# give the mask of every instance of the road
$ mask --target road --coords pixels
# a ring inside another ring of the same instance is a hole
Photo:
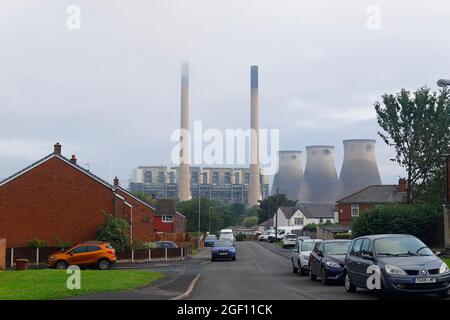
[[[297,274],[292,273],[291,262],[287,257],[276,253],[257,242],[247,242],[238,242],[236,246],[238,255],[236,261],[216,261],[203,266],[200,279],[195,288],[190,299],[221,300],[257,299],[266,300],[318,300],[341,299],[377,299],[374,295],[361,289],[355,294],[346,293],[342,284],[324,286],[318,281],[313,282],[307,277],[301,277]]]

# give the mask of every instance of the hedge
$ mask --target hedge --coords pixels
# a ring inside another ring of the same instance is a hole
[[[434,228],[441,220],[443,216],[442,208],[429,205],[412,205],[390,205],[378,206],[370,209],[355,219],[352,226],[352,232],[354,237],[376,234],[410,234],[416,236],[426,243],[430,241]]]

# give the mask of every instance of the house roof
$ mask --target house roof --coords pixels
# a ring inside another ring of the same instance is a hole
[[[274,221],[273,217],[260,223],[259,226],[272,226],[274,225]]]
[[[365,188],[344,198],[337,201],[337,203],[343,204],[346,203],[401,203],[405,202],[406,198],[406,192],[399,192],[399,185],[373,185]]]
[[[166,215],[173,214],[171,215],[177,214],[175,203],[176,202],[172,199],[152,199],[151,202],[155,208],[156,210],[156,214],[159,215]]]
[[[286,218],[286,219],[290,219],[298,210],[298,208],[296,207],[282,207],[278,208],[280,209]]]
[[[124,193],[128,196],[133,198],[141,203],[146,206],[156,211],[156,209],[147,203],[141,200],[126,190],[120,187],[115,188],[114,186],[97,176],[90,171],[84,168],[77,164],[72,163],[69,159],[58,153],[52,153],[35,162],[0,182],[0,187],[19,177],[29,171],[50,160],[51,159],[56,158],[62,161],[66,164],[74,168],[95,180],[99,183],[112,190],[112,192],[118,189]]]
[[[316,204],[299,204],[297,205],[297,209],[301,211],[303,215],[307,218],[315,219],[326,218],[326,219],[330,218],[334,218],[334,214],[335,206],[331,204],[318,204],[314,203]]]
[[[321,228],[329,232],[334,234],[339,233],[344,233],[349,232],[350,228],[346,227],[334,226],[318,226]]]

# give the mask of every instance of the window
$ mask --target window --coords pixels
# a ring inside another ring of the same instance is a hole
[[[144,174],[144,183],[152,183],[152,172],[150,171],[146,171]]]
[[[212,175],[212,184],[219,184],[219,173],[217,172],[213,172]]]
[[[174,172],[170,172],[169,175],[169,180],[171,184],[175,183],[175,174]]]
[[[353,217],[355,217],[359,216],[359,204],[352,204],[351,207],[351,216]]]
[[[158,177],[157,179],[159,184],[164,184],[165,182],[165,176],[164,172],[160,171],[159,173],[158,171]]]
[[[76,254],[86,252],[87,248],[87,246],[80,246],[72,250],[71,251],[70,253]]]
[[[366,254],[371,256],[373,255],[371,243],[369,239],[365,239],[362,245],[361,250],[361,254]]]
[[[323,218],[320,218],[319,221],[319,223],[323,223]]]
[[[162,221],[166,223],[174,222],[173,221],[173,216],[169,215],[164,215],[166,216],[162,216]]]
[[[85,251],[89,252],[93,252],[101,250],[102,249],[98,246],[88,246],[87,250]]]
[[[238,172],[237,171],[234,175],[234,183],[236,184],[240,184],[240,176]]]
[[[304,219],[302,218],[294,218],[294,224],[297,225],[303,225],[304,221]]]
[[[249,184],[250,180],[250,174],[246,172],[244,176],[244,184]]]
[[[359,239],[355,241],[352,248],[349,255],[358,256],[360,255],[362,243],[364,239]]]
[[[191,182],[196,184],[196,182],[197,184],[199,180],[198,177],[198,172],[192,172],[191,175]]]
[[[208,184],[208,174],[206,173],[202,173],[203,178],[203,182],[201,183],[205,184]]]
[[[231,184],[231,173],[229,172],[225,172],[224,175],[224,183],[227,184]]]

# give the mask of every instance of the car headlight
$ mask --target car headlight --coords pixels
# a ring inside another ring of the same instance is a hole
[[[445,273],[449,271],[449,269],[446,263],[443,262],[440,267],[439,272],[440,273]]]
[[[332,261],[327,261],[326,264],[327,266],[332,267],[338,268],[341,266],[337,263]]]
[[[55,257],[53,256],[49,256],[48,259],[49,260],[51,261],[55,259]]]
[[[402,269],[393,265],[386,264],[385,267],[385,269],[388,274],[397,275],[407,275],[405,271]]]
[[[304,259],[308,260],[309,259],[309,255],[302,255]]]

